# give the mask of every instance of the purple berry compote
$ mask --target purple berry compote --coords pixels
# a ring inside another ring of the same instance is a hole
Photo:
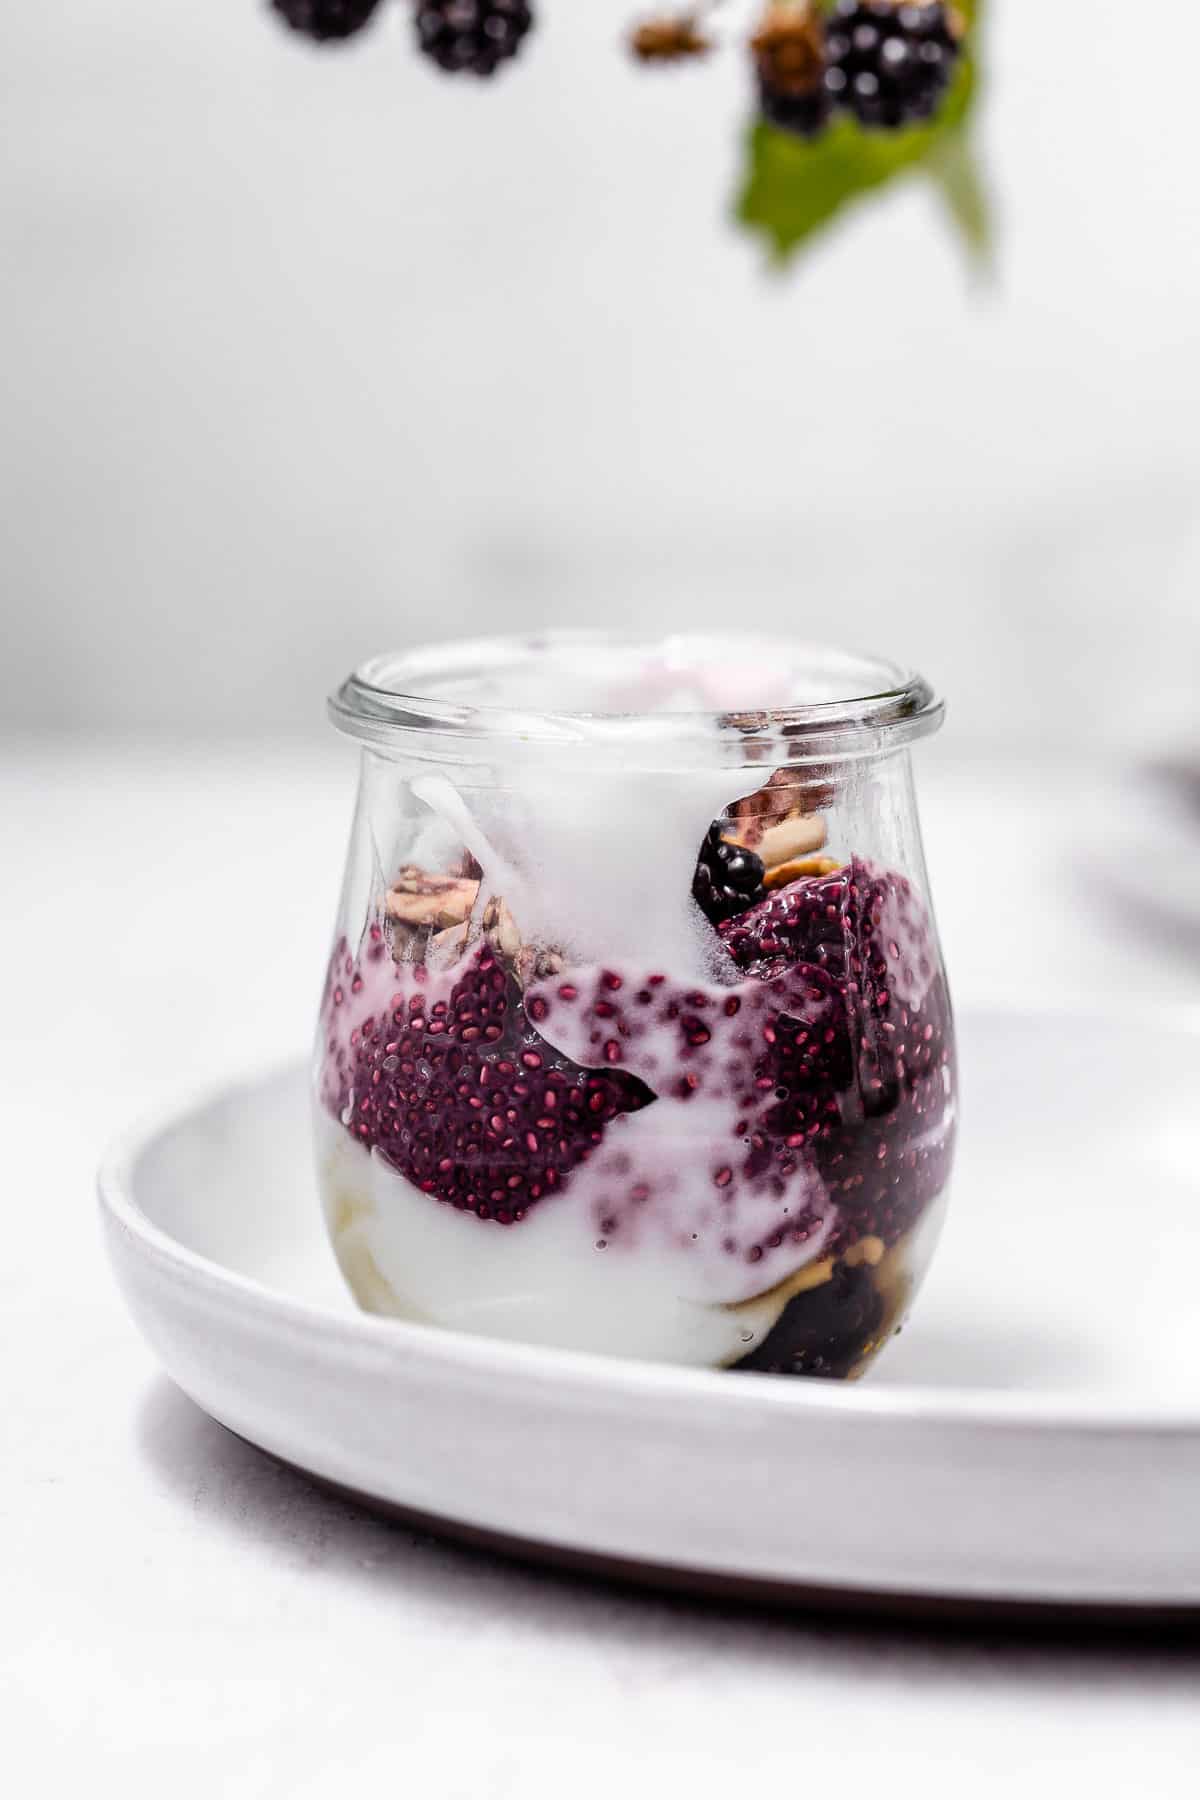
[[[859,1374],[899,1325],[936,1236],[953,1153],[956,1089],[951,1007],[923,883],[904,734],[873,725],[872,754],[825,734],[819,763],[803,728],[818,699],[750,714],[715,698],[698,768],[644,768],[619,729],[622,757],[510,758],[503,782],[474,749],[462,780],[450,759],[368,751],[358,829],[370,853],[354,857],[321,1007],[316,1069],[318,1167],[331,1240],[354,1294],[369,1310],[532,1342],[719,1367],[843,1377]],[[446,736],[462,722],[462,682],[447,681]],[[594,707],[577,711],[594,745],[597,718],[629,719]],[[761,768],[764,738],[779,760]],[[643,688],[655,664],[642,649]]]

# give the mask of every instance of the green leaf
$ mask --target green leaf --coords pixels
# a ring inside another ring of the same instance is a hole
[[[747,170],[735,212],[740,222],[763,237],[775,265],[786,265],[836,219],[870,195],[901,179],[921,174],[932,180],[973,261],[979,265],[987,261],[989,234],[985,189],[970,147],[968,124],[978,88],[974,45],[962,54],[953,82],[934,120],[896,131],[865,130],[849,117],[841,116],[816,140],[804,140],[758,120],[747,134]],[[975,5],[959,5],[970,22],[980,9]]]
[[[986,274],[990,266],[992,245],[991,212],[985,183],[968,132],[961,128],[947,134],[929,154],[928,172],[965,247],[968,257],[978,272]]]

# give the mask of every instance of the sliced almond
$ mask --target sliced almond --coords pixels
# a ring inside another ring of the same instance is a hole
[[[795,858],[770,869],[764,877],[763,885],[769,890],[784,886],[798,879],[809,877],[823,877],[836,872],[841,865],[834,857],[813,856],[804,858]]]

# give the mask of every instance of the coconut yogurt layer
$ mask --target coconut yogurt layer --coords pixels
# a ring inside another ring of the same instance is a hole
[[[662,1244],[642,1244],[636,1253],[598,1251],[588,1207],[570,1190],[523,1222],[520,1234],[485,1229],[455,1210],[437,1206],[376,1152],[355,1143],[328,1115],[317,1115],[317,1154],[328,1229],[344,1276],[366,1310],[522,1342],[711,1367],[733,1362],[762,1344],[782,1311],[785,1298],[768,1295],[733,1309],[700,1301],[684,1292],[677,1261]]]

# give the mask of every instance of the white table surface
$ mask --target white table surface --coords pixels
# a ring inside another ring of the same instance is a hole
[[[20,747],[0,760],[4,903],[2,1084],[7,1202],[0,1289],[4,1478],[0,1486],[0,1741],[16,1794],[311,1795],[396,1792],[444,1800],[674,1791],[696,1796],[831,1791],[985,1796],[1076,1791],[1094,1796],[1192,1796],[1200,1760],[1200,1643],[947,1634],[768,1615],[631,1593],[535,1572],[390,1527],[323,1495],[214,1426],[166,1382],[123,1312],[102,1257],[92,1199],[93,1168],[106,1139],[132,1117],[196,1083],[292,1053],[307,1042],[354,779],[350,756],[241,746],[215,751]],[[956,763],[939,749],[925,760],[924,817],[940,916],[958,1002],[1200,1003],[1200,972],[1188,934],[1100,900],[1082,875],[1087,860],[1130,835],[1110,781],[1093,771]]]

